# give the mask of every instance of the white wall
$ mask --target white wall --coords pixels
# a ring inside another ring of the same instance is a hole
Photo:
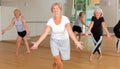
[[[27,2],[25,1],[21,1],[19,2],[19,6],[18,6],[21,10],[22,11],[22,15],[24,15],[25,16],[28,23],[27,23],[29,28],[31,32],[31,36],[36,36],[41,34],[44,30],[44,28],[49,18],[50,18],[54,15],[51,13],[51,5],[54,4],[52,3],[57,1],[62,2],[58,0],[41,0],[43,1],[39,0],[28,0]],[[62,4],[63,6],[64,7],[64,3]],[[64,10],[64,8],[62,9]]]
[[[70,10],[72,6],[73,5],[67,4],[70,3],[65,1],[67,0],[14,0],[16,1],[4,2],[1,4],[5,7],[2,8],[2,29],[9,25],[10,21],[13,16],[13,11],[15,8],[13,7],[16,7],[20,9],[22,13],[22,14],[26,19],[28,23],[27,24],[31,33],[31,36],[37,36],[41,34],[44,30],[44,28],[48,20],[48,19],[52,17],[51,8],[51,4],[52,6],[53,2],[61,2],[63,7],[63,14],[65,14],[70,18],[71,11]],[[7,32],[6,32],[4,36],[2,36],[2,40],[12,40],[16,39],[17,35],[15,27],[13,29]],[[70,2],[71,4],[73,0],[71,0]]]
[[[63,12],[62,10],[63,13],[61,14],[68,16],[70,18],[72,11],[71,13],[72,9],[73,0],[41,0],[43,1],[37,0],[28,0],[27,2],[25,1],[20,1],[19,3],[19,7],[22,11],[23,15],[27,17],[26,18],[30,21],[45,21],[49,19],[49,17],[50,19],[52,15],[51,10],[51,5],[55,2],[60,2],[61,3],[63,8],[62,7]]]
[[[1,12],[0,12],[2,17],[0,17],[0,22],[1,20],[0,24],[1,28],[0,26],[0,30],[6,28],[10,23],[11,19],[15,16],[13,16],[13,12],[15,8],[14,7],[10,7],[2,6],[0,8]],[[27,24],[31,33],[31,37],[32,36],[40,35],[43,31],[46,24],[47,23],[29,23]],[[15,40],[17,36],[17,32],[15,27],[12,28],[12,29],[8,31],[3,35],[0,34],[0,40]],[[9,10],[9,14],[8,12]],[[0,32],[1,32],[2,31],[0,31]]]
[[[31,33],[30,36],[36,36],[41,35],[41,32],[42,34],[45,28],[46,24],[47,23],[30,23],[28,24],[27,24]]]
[[[7,27],[10,23],[10,22],[13,17],[13,11],[15,8],[16,7],[11,7],[1,6],[1,29],[3,29]],[[17,35],[16,36],[16,31],[15,27],[13,28],[9,31],[7,31],[4,35],[0,35],[2,36],[2,40],[8,40],[15,39]]]
[[[117,22],[117,11],[118,13],[117,9],[118,9],[117,3],[118,5],[117,0],[100,0],[100,4],[102,9],[103,9],[105,20],[106,23],[108,27],[114,27],[114,26]]]
[[[24,2],[26,1],[21,1],[19,4],[19,8],[21,9],[22,13],[26,18],[28,21],[45,21],[49,19],[52,15],[50,10],[51,4],[52,2],[49,0],[41,0],[43,1],[39,0],[30,0],[32,1]]]
[[[2,15],[0,22],[1,20],[0,25],[1,26],[0,29],[2,28],[3,29],[7,27],[10,23],[11,19],[15,16],[13,16],[13,12],[15,8],[13,7],[11,7],[1,6],[0,10],[1,8],[1,17]],[[47,23],[29,23],[27,24],[31,33],[31,37],[32,36],[40,35],[43,31],[46,24]],[[1,36],[0,40],[15,40],[17,36],[17,32],[15,26],[10,30],[8,31],[3,35],[0,34],[0,38]],[[9,14],[8,12],[9,10]]]
[[[2,29],[9,25],[10,21],[13,16],[13,11],[16,7],[21,9],[23,17],[24,15],[26,19],[26,20],[30,22],[33,22],[31,23],[27,23],[29,28],[31,32],[31,36],[35,36],[40,35],[43,31],[45,26],[48,19],[52,17],[52,14],[50,8],[51,8],[51,4],[54,2],[58,1],[62,2],[63,8],[63,14],[69,17],[70,18],[71,11],[72,5],[73,0],[14,0],[16,1],[12,0],[14,1],[6,2],[2,3],[3,7],[2,5],[0,13],[1,15],[0,20],[1,22],[0,23],[2,26],[1,25],[0,30],[2,27]],[[101,5],[101,9],[102,8],[104,13],[105,21],[108,27],[113,27],[117,22],[116,23],[117,19],[117,0],[100,0],[101,2],[100,1]],[[5,35],[1,37],[1,36],[0,34],[0,38],[3,40],[7,40],[16,39],[17,33],[16,34],[16,30],[14,27],[13,29],[5,33]],[[109,5],[107,5],[106,1],[110,1],[111,4]],[[37,23],[35,22],[38,21]]]
[[[68,17],[70,18],[72,14],[73,2],[75,1],[71,0],[66,0],[66,3],[64,3],[64,14]]]

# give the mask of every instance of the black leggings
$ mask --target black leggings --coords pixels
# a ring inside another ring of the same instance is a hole
[[[97,51],[100,55],[102,53],[100,47],[100,46],[102,42],[102,35],[100,36],[92,34],[94,45],[95,45],[92,51],[92,52],[94,55]]]
[[[118,39],[116,46],[116,48],[119,48],[120,46],[120,22],[119,20],[118,25],[117,23],[113,29],[113,31],[115,35]]]
[[[118,39],[116,46],[116,48],[120,48],[120,39]]]

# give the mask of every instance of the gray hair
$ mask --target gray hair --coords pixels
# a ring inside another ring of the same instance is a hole
[[[103,16],[103,12],[101,8],[98,8],[94,10],[94,15],[95,17],[95,12],[98,12],[96,11],[101,12],[101,16]]]

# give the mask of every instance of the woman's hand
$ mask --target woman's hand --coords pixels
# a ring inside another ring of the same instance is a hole
[[[30,35],[30,31],[28,29],[27,31],[27,35]]]
[[[107,33],[107,37],[110,38],[111,38],[111,34],[109,33]]]
[[[82,44],[84,43],[82,42],[76,42],[75,44],[77,48],[80,48],[78,49],[83,50],[83,48],[84,48]]]
[[[1,33],[3,36],[5,32],[5,30],[2,30]]]
[[[88,32],[85,32],[85,37],[89,36],[88,35]]]
[[[33,46],[30,48],[33,50],[38,49],[38,43],[36,42],[32,42]]]

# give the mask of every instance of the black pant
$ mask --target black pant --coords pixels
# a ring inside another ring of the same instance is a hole
[[[26,31],[21,31],[23,32],[18,32],[18,35],[23,38],[26,36]]]
[[[79,33],[82,33],[82,28],[80,26],[76,26],[74,25],[72,29],[74,33],[74,31],[75,31]]]
[[[100,55],[101,53],[101,51],[100,46],[102,42],[102,34],[101,36],[93,34],[92,33],[93,40],[95,47],[94,47],[92,52],[94,55],[97,51]]]

